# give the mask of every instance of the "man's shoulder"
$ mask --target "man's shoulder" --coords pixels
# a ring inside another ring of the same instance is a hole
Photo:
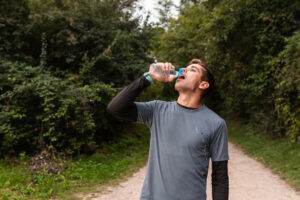
[[[209,116],[210,120],[211,121],[216,125],[214,126],[219,126],[225,123],[226,123],[225,119],[223,118],[218,114],[207,106],[206,107],[206,114],[208,118]]]
[[[168,105],[172,102],[168,101],[167,101],[157,99],[150,101],[154,103],[157,105]]]
[[[152,100],[144,102],[139,102],[137,103],[146,104],[154,108],[162,108],[164,106],[168,106],[170,102],[169,101],[159,100],[157,99],[153,99],[155,100]]]

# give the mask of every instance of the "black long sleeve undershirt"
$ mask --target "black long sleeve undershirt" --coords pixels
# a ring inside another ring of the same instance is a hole
[[[134,103],[135,99],[139,96],[141,92],[151,84],[144,76],[142,76],[138,78],[133,82],[120,91],[109,103],[106,110],[111,114],[118,118],[129,121],[134,122],[136,122],[137,118],[137,109],[135,104]]]
[[[107,112],[120,119],[132,122],[137,122],[137,108],[134,102],[137,97],[141,94],[141,92],[151,84],[143,75],[134,81],[119,92],[109,103],[107,107]],[[228,200],[229,187],[228,172],[228,161],[212,161],[212,194],[213,200]],[[189,108],[182,105],[177,104],[182,107]]]
[[[229,196],[229,187],[228,168],[228,161],[213,161],[212,164],[212,199],[215,200],[228,200]]]

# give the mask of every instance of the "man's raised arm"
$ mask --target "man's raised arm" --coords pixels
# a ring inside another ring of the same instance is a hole
[[[108,113],[109,113],[118,118],[133,122],[137,122],[137,108],[134,102],[137,96],[139,96],[141,92],[151,84],[152,83],[148,80],[147,80],[145,76],[140,76],[140,77],[120,91],[109,103],[106,109]]]

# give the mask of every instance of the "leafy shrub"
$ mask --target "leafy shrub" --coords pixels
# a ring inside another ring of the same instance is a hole
[[[284,50],[280,53],[278,57],[274,58],[270,64],[276,67],[276,80],[274,97],[275,99],[275,111],[276,121],[274,121],[274,129],[278,132],[283,135],[288,135],[291,141],[296,141],[300,134],[300,94],[299,96],[300,88],[300,32],[298,31],[295,35],[287,40],[287,44]]]
[[[26,26],[29,15],[29,9],[27,5],[25,0],[13,0],[8,3],[7,1],[0,1],[0,55],[6,57],[17,58],[24,57],[24,53],[22,51],[26,50],[27,45],[24,39],[25,31],[24,27]]]
[[[87,84],[98,82],[100,81],[109,84],[122,85],[127,81],[136,78],[145,64],[151,60],[147,53],[148,51],[150,33],[147,29],[140,26],[138,18],[132,16],[131,10],[135,1],[109,0],[99,1],[90,0],[86,1],[77,0],[73,1],[59,1],[59,4],[54,1],[46,1],[36,0],[34,1],[29,1],[29,6],[30,12],[28,24],[26,26],[27,33],[24,39],[28,45],[27,54],[35,60],[34,64],[39,63],[40,59],[42,42],[46,43],[45,54],[45,67],[53,72],[58,70],[64,72],[60,75],[71,72],[80,74],[82,80]]]
[[[0,155],[11,154],[17,154],[21,152],[32,154],[47,148],[55,148],[56,150],[73,154],[79,152],[92,152],[103,142],[116,138],[124,124],[106,113],[106,106],[116,92],[116,88],[128,84],[143,72],[147,63],[151,61],[148,50],[150,44],[151,26],[140,26],[138,18],[132,16],[132,10],[136,1],[110,0],[99,1],[89,0],[85,1],[77,0],[54,1],[50,0],[14,0],[9,3],[0,1],[0,72]],[[117,122],[118,126],[113,125]]]
[[[29,153],[33,153],[46,147],[50,147],[71,154],[84,151],[87,147],[94,146],[113,136],[112,132],[116,129],[112,126],[113,120],[105,111],[106,106],[113,95],[116,91],[110,86],[102,83],[80,86],[70,79],[63,80],[53,76],[48,72],[38,67],[34,67],[21,63],[16,62],[0,61],[0,67],[1,71],[0,84],[0,154],[8,153],[15,154],[24,151]]]

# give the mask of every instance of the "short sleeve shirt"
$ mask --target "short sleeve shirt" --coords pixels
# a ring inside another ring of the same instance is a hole
[[[145,124],[150,128],[151,136],[147,170],[139,200],[206,200],[206,182],[209,163],[209,158],[213,161],[220,161],[229,160],[228,149],[228,145],[227,128],[225,120],[218,115],[205,105],[203,105],[198,109],[189,109],[178,105],[176,101],[167,101],[155,100],[147,102],[136,102],[138,116],[136,122]]]

